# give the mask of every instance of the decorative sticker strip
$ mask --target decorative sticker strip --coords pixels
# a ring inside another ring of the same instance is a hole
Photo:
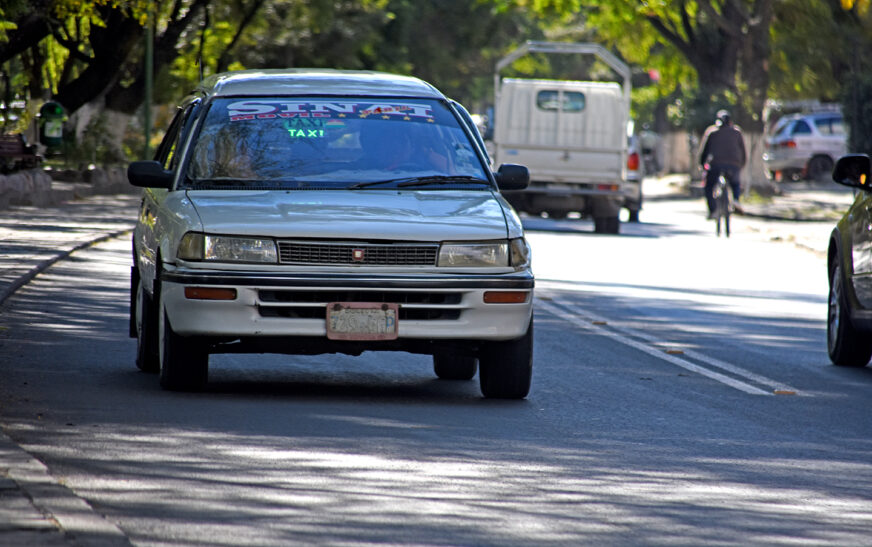
[[[354,103],[330,101],[307,101],[252,99],[232,102],[227,105],[227,112],[231,122],[236,121],[264,119],[294,119],[320,118],[337,119],[354,117],[361,118],[377,115],[384,119],[395,119],[434,122],[434,115],[430,105],[409,103]]]

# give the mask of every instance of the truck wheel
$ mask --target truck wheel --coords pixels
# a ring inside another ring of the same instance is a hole
[[[477,359],[473,356],[449,354],[433,354],[433,360],[434,372],[438,378],[448,380],[470,380],[475,376],[478,366]]]
[[[208,354],[194,339],[181,336],[175,333],[170,323],[165,309],[162,305],[159,326],[160,366],[160,384],[163,389],[174,391],[199,391],[205,387],[208,377]]]
[[[862,367],[866,365],[872,356],[872,341],[863,333],[855,329],[851,323],[849,310],[838,255],[831,272],[830,283],[827,330],[828,351],[831,361],[836,365],[854,367]]]
[[[595,233],[604,234],[619,234],[620,228],[620,222],[618,216],[606,217],[594,218]]]
[[[486,398],[519,399],[525,398],[529,392],[532,374],[533,342],[533,321],[531,317],[527,332],[521,337],[514,340],[486,343],[482,349],[479,358],[479,369],[480,388],[482,395]]]

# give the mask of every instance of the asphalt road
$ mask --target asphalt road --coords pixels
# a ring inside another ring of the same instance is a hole
[[[208,390],[197,394],[162,392],[155,376],[138,372],[133,364],[135,345],[127,336],[129,241],[119,238],[75,252],[9,298],[0,320],[0,391],[7,434],[44,464],[72,498],[58,497],[66,506],[83,499],[88,506],[58,511],[108,543],[147,545],[411,544],[416,545],[703,545],[867,545],[872,534],[872,417],[868,412],[872,369],[841,369],[828,364],[825,347],[826,276],[823,256],[766,223],[737,218],[731,239],[716,239],[695,201],[653,201],[645,206],[642,225],[624,225],[622,236],[596,236],[587,221],[527,219],[537,278],[534,384],[527,401],[481,400],[476,382],[436,381],[428,357],[372,352],[359,357],[213,356]],[[803,225],[802,241],[826,237],[827,225]]]

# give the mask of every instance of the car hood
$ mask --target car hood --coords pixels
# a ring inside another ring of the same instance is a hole
[[[282,238],[368,239],[429,241],[502,239],[507,237],[506,212],[491,191],[389,191],[385,190],[285,191],[254,191],[188,191],[188,197],[199,215],[205,233],[248,235]]]

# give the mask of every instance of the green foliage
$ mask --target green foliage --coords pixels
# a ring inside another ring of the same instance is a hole
[[[145,25],[148,7],[155,9],[156,35],[161,38],[174,21],[185,27],[171,38],[175,56],[158,69],[154,95],[157,103],[173,103],[199,81],[201,55],[203,76],[220,70],[250,68],[317,67],[382,70],[420,76],[476,111],[490,103],[495,62],[525,40],[595,41],[604,45],[634,67],[635,75],[657,74],[657,78],[633,89],[633,115],[639,125],[658,121],[698,131],[710,123],[717,108],[739,104],[749,110],[753,122],[759,98],[752,86],[766,87],[770,97],[781,99],[846,99],[848,91],[861,94],[866,102],[854,102],[855,110],[868,103],[865,79],[853,75],[871,72],[859,52],[872,51],[872,17],[869,0],[771,0],[774,15],[769,34],[768,75],[759,85],[743,80],[742,66],[712,86],[712,75],[679,43],[695,33],[699,48],[715,51],[724,38],[713,22],[737,5],[742,13],[763,4],[761,0],[443,0],[57,0],[0,0],[0,45],[31,15],[41,16],[54,32],[4,64],[3,96],[12,98],[60,93],[100,60],[91,33],[123,20]],[[599,78],[610,71],[600,63],[582,63],[570,56],[527,56],[514,63],[502,75],[579,79]],[[138,44],[117,68],[119,87],[132,90],[142,74],[143,47]],[[86,139],[97,156],[103,148],[96,136]],[[871,135],[857,112],[852,127]],[[93,89],[93,98],[107,95],[107,89]]]

